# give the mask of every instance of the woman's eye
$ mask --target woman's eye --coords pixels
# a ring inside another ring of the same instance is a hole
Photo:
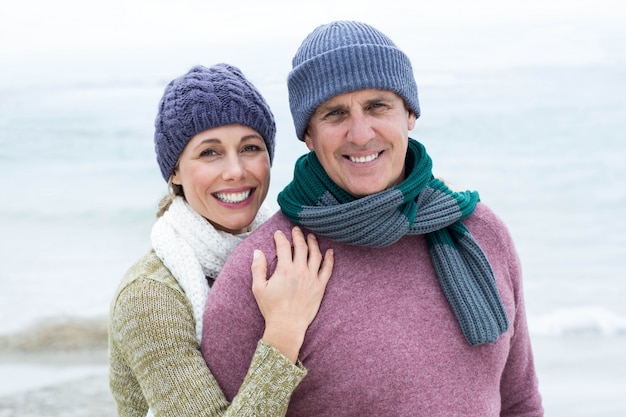
[[[262,150],[260,146],[256,145],[248,145],[243,148],[243,152],[256,152]]]
[[[214,150],[210,149],[204,149],[200,154],[201,157],[207,157],[214,156],[217,154]]]

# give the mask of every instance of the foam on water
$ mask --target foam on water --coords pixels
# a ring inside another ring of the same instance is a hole
[[[613,312],[602,306],[584,306],[573,308],[559,308],[549,313],[542,315],[536,315],[532,314],[528,316],[529,327],[533,336],[606,336],[626,336],[626,316],[620,315]]]

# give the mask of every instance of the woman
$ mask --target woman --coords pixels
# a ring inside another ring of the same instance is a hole
[[[158,218],[151,232],[152,249],[126,273],[112,302],[109,327],[110,385],[120,416],[185,416],[284,415],[292,392],[307,372],[297,360],[306,330],[316,314],[333,266],[333,252],[327,252],[323,259],[314,236],[305,237],[299,228],[292,231],[293,248],[285,235],[277,231],[275,238],[278,254],[276,271],[270,280],[266,280],[267,262],[262,252],[255,252],[252,267],[254,275],[253,292],[267,324],[252,360],[245,381],[230,405],[203,360],[199,347],[202,331],[202,317],[210,286],[233,248],[269,216],[262,204],[269,189],[270,168],[274,153],[275,123],[272,113],[262,96],[237,68],[221,63],[210,68],[198,66],[169,83],[161,100],[155,124],[155,150],[162,175],[171,193],[160,204]]]

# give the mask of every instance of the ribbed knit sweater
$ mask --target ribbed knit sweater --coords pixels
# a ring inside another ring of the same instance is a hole
[[[201,356],[195,332],[195,322],[191,304],[179,284],[154,252],[150,252],[129,269],[122,281],[112,301],[109,328],[110,387],[118,406],[118,415],[122,417],[145,417],[149,406],[157,417],[268,416],[281,416],[285,414],[291,393],[306,374],[306,370],[300,365],[294,365],[276,349],[259,341],[252,355],[244,366],[248,371],[239,393],[230,406]]]
[[[485,205],[479,203],[474,213],[464,221],[490,261],[510,323],[509,329],[495,343],[473,347],[467,343],[439,284],[423,235],[405,236],[393,245],[381,249],[346,245],[318,236],[321,250],[334,249],[335,265],[319,313],[307,332],[299,356],[309,373],[292,395],[287,416],[334,416],[489,417],[501,416],[536,417],[543,415],[525,314],[520,263],[506,227]],[[253,357],[257,341],[263,330],[263,320],[256,307],[250,290],[251,278],[249,261],[255,248],[263,250],[270,260],[275,259],[272,235],[277,228],[287,233],[293,225],[279,212],[256,231],[238,247],[224,266],[214,288],[205,313],[202,346],[203,355],[229,400],[246,376],[246,364]]]

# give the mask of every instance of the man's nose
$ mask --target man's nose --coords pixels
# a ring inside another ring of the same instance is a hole
[[[347,137],[349,141],[358,145],[362,145],[367,143],[374,137],[374,132],[372,128],[371,121],[364,112],[352,112],[348,121],[348,128]]]

